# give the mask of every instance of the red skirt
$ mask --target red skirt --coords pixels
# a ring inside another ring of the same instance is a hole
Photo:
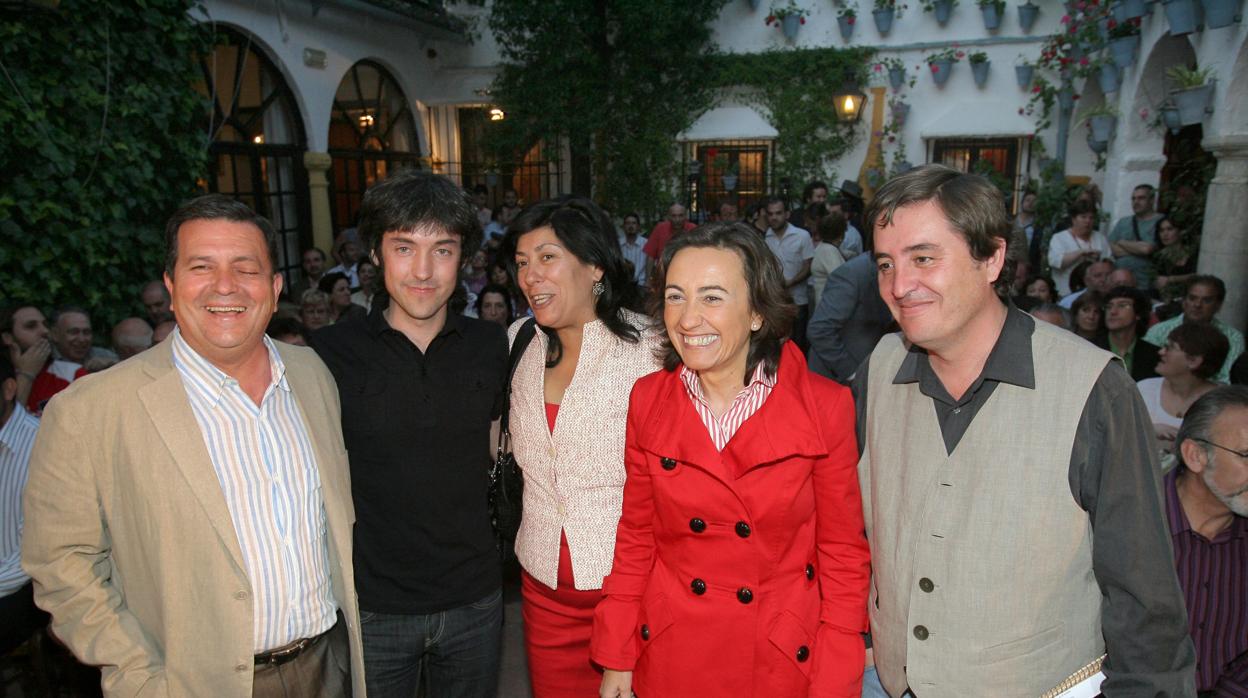
[[[531,690],[534,698],[593,698],[598,695],[602,675],[589,660],[589,647],[595,606],[603,598],[600,590],[575,590],[569,550],[566,538],[562,533],[556,590],[551,589],[522,570],[522,614]]]

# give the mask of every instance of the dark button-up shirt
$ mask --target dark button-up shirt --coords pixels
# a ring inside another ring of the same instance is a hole
[[[1182,507],[1177,488],[1178,470],[1165,477],[1166,510],[1175,556],[1175,566],[1190,618],[1190,631],[1196,650],[1196,684],[1199,691],[1213,691],[1215,696],[1248,697],[1248,518],[1235,516],[1230,526],[1210,540],[1193,530]]]
[[[354,528],[355,575],[361,610],[399,614],[427,614],[467,605],[495,591],[501,585],[501,571],[487,512],[488,469],[491,461],[490,424],[500,413],[508,359],[507,340],[502,326],[452,314],[423,354],[403,333],[391,328],[383,315],[390,300],[379,293],[367,318],[351,319],[316,331],[310,342],[335,376],[341,398],[344,439],[348,450],[357,521]]]
[[[1118,360],[1112,360],[1097,379],[1082,412],[1072,446],[1068,479],[1073,497],[1089,515],[1093,532],[1093,571],[1104,596],[1101,622],[1107,648],[1106,681],[1102,687],[1106,696],[1190,696],[1194,658],[1180,591],[1173,575],[1173,562],[1162,514],[1162,497],[1156,446],[1148,413],[1133,383]],[[952,452],[1000,382],[1034,390],[1035,378],[1031,340],[1036,320],[1011,305],[1001,332],[979,376],[958,400],[951,397],[931,366],[927,352],[914,345],[894,376],[893,384],[918,383],[920,392],[932,401],[947,452]],[[858,370],[853,384],[858,410],[858,438],[864,443],[869,359]],[[1002,434],[1001,448],[1010,448],[1009,434]]]

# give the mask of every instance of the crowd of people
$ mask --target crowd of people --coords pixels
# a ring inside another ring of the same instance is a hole
[[[1036,696],[1088,678],[1107,696],[1248,696],[1248,400],[1241,333],[1217,317],[1226,284],[1197,271],[1174,223],[1155,212],[1152,187],[1136,188],[1132,213],[1101,234],[1094,195],[1075,200],[1067,227],[1046,235],[1028,193],[1013,221],[988,180],[934,164],[894,177],[866,203],[856,184],[809,183],[798,206],[767,196],[742,212],[726,200],[699,226],[677,202],[647,234],[636,212],[617,220],[587,198],[568,196],[524,205],[514,190],[492,211],[482,187],[467,192],[444,177],[412,170],[395,174],[366,191],[356,227],[338,233],[331,254],[308,248],[291,279],[278,272],[274,228],[241,203],[213,194],[187,202],[167,222],[164,278],[140,289],[143,312],[111,327],[110,349],[95,341],[87,309],[16,304],[0,314],[2,414],[0,432],[0,650],[9,651],[45,626],[84,663],[98,668],[106,695],[335,696],[494,696],[500,676],[503,559],[512,550],[519,563],[529,685],[537,698],[663,696]],[[506,444],[524,472],[523,515],[514,542],[490,525],[491,464]]]

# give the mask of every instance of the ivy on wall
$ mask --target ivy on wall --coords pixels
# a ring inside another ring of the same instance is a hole
[[[163,266],[163,222],[180,202],[195,193],[206,164],[206,134],[199,128],[205,104],[193,87],[199,76],[194,56],[208,48],[208,34],[187,15],[194,3],[189,0],[141,0],[103,3],[92,0],[65,0],[0,6],[0,141],[0,302],[31,302],[46,309],[68,302],[92,309],[98,326],[141,311],[136,295],[143,282],[159,277]]]
[[[852,147],[859,125],[838,123],[832,97],[844,84],[866,85],[874,48],[851,47],[774,50],[751,54],[723,54],[717,57],[714,84],[722,88],[744,88],[745,98],[765,110],[778,133],[776,148],[775,179],[789,178],[795,187],[816,179],[828,181],[837,178],[831,164]]]

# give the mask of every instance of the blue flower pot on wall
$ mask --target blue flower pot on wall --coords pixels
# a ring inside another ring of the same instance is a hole
[[[1027,89],[1030,87],[1034,74],[1035,67],[1030,64],[1015,65],[1016,79],[1020,89]]]
[[[951,15],[953,8],[953,0],[935,0],[933,3],[933,13],[936,20],[941,26],[945,25],[948,21]]]
[[[1135,55],[1140,43],[1140,36],[1138,34],[1129,36],[1116,38],[1110,40],[1109,47],[1112,60],[1118,66],[1124,69],[1133,65],[1135,61]]]
[[[1095,140],[1108,142],[1112,140],[1114,129],[1116,125],[1116,117],[1108,115],[1096,116],[1089,119],[1089,123],[1092,136]]]
[[[890,68],[888,72],[890,85],[894,91],[900,90],[905,81],[905,72],[904,68]]]
[[[971,67],[975,83],[980,88],[984,87],[988,79],[991,60],[983,62],[971,62]]]
[[[1204,19],[1206,27],[1212,29],[1222,28],[1241,21],[1240,4],[1242,0],[1201,0],[1204,11]]]
[[[1119,0],[1112,8],[1113,15],[1115,20],[1120,23],[1130,19],[1142,17],[1147,13],[1147,5],[1145,0]]]
[[[929,62],[929,67],[932,73],[934,83],[939,86],[943,86],[948,80],[951,73],[953,62],[950,60],[942,59]]]
[[[878,32],[883,35],[888,33],[891,29],[895,15],[895,8],[885,8],[883,9],[877,9],[873,10],[872,15]]]
[[[1002,17],[997,5],[993,4],[989,4],[980,6],[985,28],[990,31],[998,29],[1000,26]]]
[[[1099,65],[1098,79],[1102,92],[1107,94],[1117,91],[1120,86],[1120,75],[1121,69],[1115,64],[1111,62],[1106,62]]]
[[[1087,139],[1087,143],[1090,149],[1093,152],[1099,155],[1107,151],[1108,147],[1108,141],[1095,139],[1092,133],[1089,133]]]
[[[1168,21],[1170,36],[1181,36],[1194,32],[1196,28],[1196,6],[1194,0],[1164,0],[1163,7]]]
[[[1029,1],[1018,6],[1018,17],[1020,26],[1024,33],[1029,33],[1037,20],[1040,8]]]
[[[801,25],[801,17],[795,14],[792,14],[782,17],[782,30],[785,37],[791,41],[795,40]]]
[[[854,28],[856,22],[854,17],[846,16],[838,16],[838,27],[842,37],[845,42],[849,42],[853,34]]]

